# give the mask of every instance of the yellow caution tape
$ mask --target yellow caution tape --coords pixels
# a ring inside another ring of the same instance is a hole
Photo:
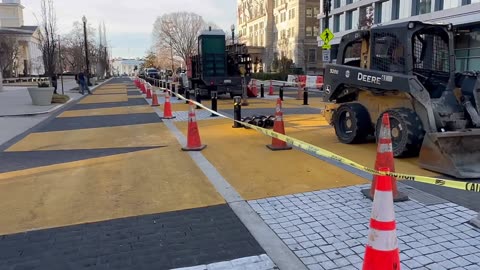
[[[316,146],[274,131],[236,120],[222,114],[214,111],[195,101],[187,99],[181,95],[173,92],[170,90],[166,90],[186,101],[187,100],[212,113],[224,118],[231,120],[255,130],[267,136],[281,140],[291,145],[301,149],[310,154],[327,158],[356,169],[365,172],[375,175],[384,175],[394,177],[398,179],[413,181],[440,186],[456,189],[470,191],[480,193],[480,183],[466,182],[442,179],[430,177],[405,174],[393,172],[383,172],[367,167],[348,159]]]

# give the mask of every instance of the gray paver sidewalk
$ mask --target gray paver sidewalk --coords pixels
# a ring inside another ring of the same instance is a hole
[[[252,207],[279,236],[298,257],[311,269],[361,269],[367,240],[372,202],[361,195],[360,191],[365,185],[342,188],[249,201]],[[402,269],[479,269],[480,261],[480,231],[467,223],[477,213],[464,207],[451,203],[444,203],[427,206],[413,200],[395,204],[395,211]]]
[[[27,87],[22,87],[4,86],[4,91],[0,93],[0,116],[12,116],[33,115],[47,113],[60,108],[65,104],[54,104],[47,106],[38,106],[32,105],[31,99],[29,95]],[[70,96],[72,100],[78,99],[81,95],[77,93],[69,91],[77,86],[76,82],[73,80],[65,80],[64,83],[65,94]],[[61,93],[61,84],[60,81],[57,90],[58,93]]]

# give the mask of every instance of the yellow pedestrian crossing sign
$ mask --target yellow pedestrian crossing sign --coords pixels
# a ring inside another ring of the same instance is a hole
[[[322,33],[320,36],[323,41],[324,41],[325,45],[329,45],[329,42],[334,38],[334,34],[329,30],[331,29],[326,28]]]

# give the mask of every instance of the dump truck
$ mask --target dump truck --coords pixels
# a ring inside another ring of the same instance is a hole
[[[187,73],[189,84],[195,93],[199,92],[201,96],[206,96],[210,97],[212,91],[217,91],[217,94],[230,94],[231,97],[239,95],[242,95],[243,86],[248,84],[250,80],[251,66],[251,59],[246,49],[246,44],[240,44],[226,45],[226,39],[224,31],[210,28],[201,32],[198,38],[198,54],[190,57],[187,63]]]
[[[480,75],[473,72],[456,72],[454,49],[454,29],[452,24],[433,24],[416,21],[408,21],[400,23],[377,26],[367,30],[359,30],[343,36],[340,43],[336,63],[325,65],[324,89],[325,93],[324,100],[327,104],[324,111],[325,116],[334,129],[339,142],[347,144],[364,143],[370,138],[377,138],[383,115],[388,112],[391,126],[393,153],[396,158],[419,156],[419,164],[422,168],[462,179],[480,178]]]

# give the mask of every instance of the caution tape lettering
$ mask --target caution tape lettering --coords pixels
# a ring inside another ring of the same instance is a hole
[[[480,192],[480,184],[474,183],[468,183],[468,181],[465,185],[465,189],[468,191]]]
[[[214,114],[226,119],[232,120],[242,125],[244,125],[265,135],[274,138],[282,140],[311,154],[336,161],[355,169],[375,175],[382,175],[394,177],[398,179],[413,181],[456,189],[480,193],[480,184],[471,182],[462,182],[451,180],[441,179],[429,177],[403,174],[391,172],[381,172],[350,160],[318,147],[299,140],[270,130],[236,120],[230,117],[212,110],[204,106],[204,105],[193,100],[187,99],[181,95],[167,89],[167,91],[183,100],[188,101]]]

